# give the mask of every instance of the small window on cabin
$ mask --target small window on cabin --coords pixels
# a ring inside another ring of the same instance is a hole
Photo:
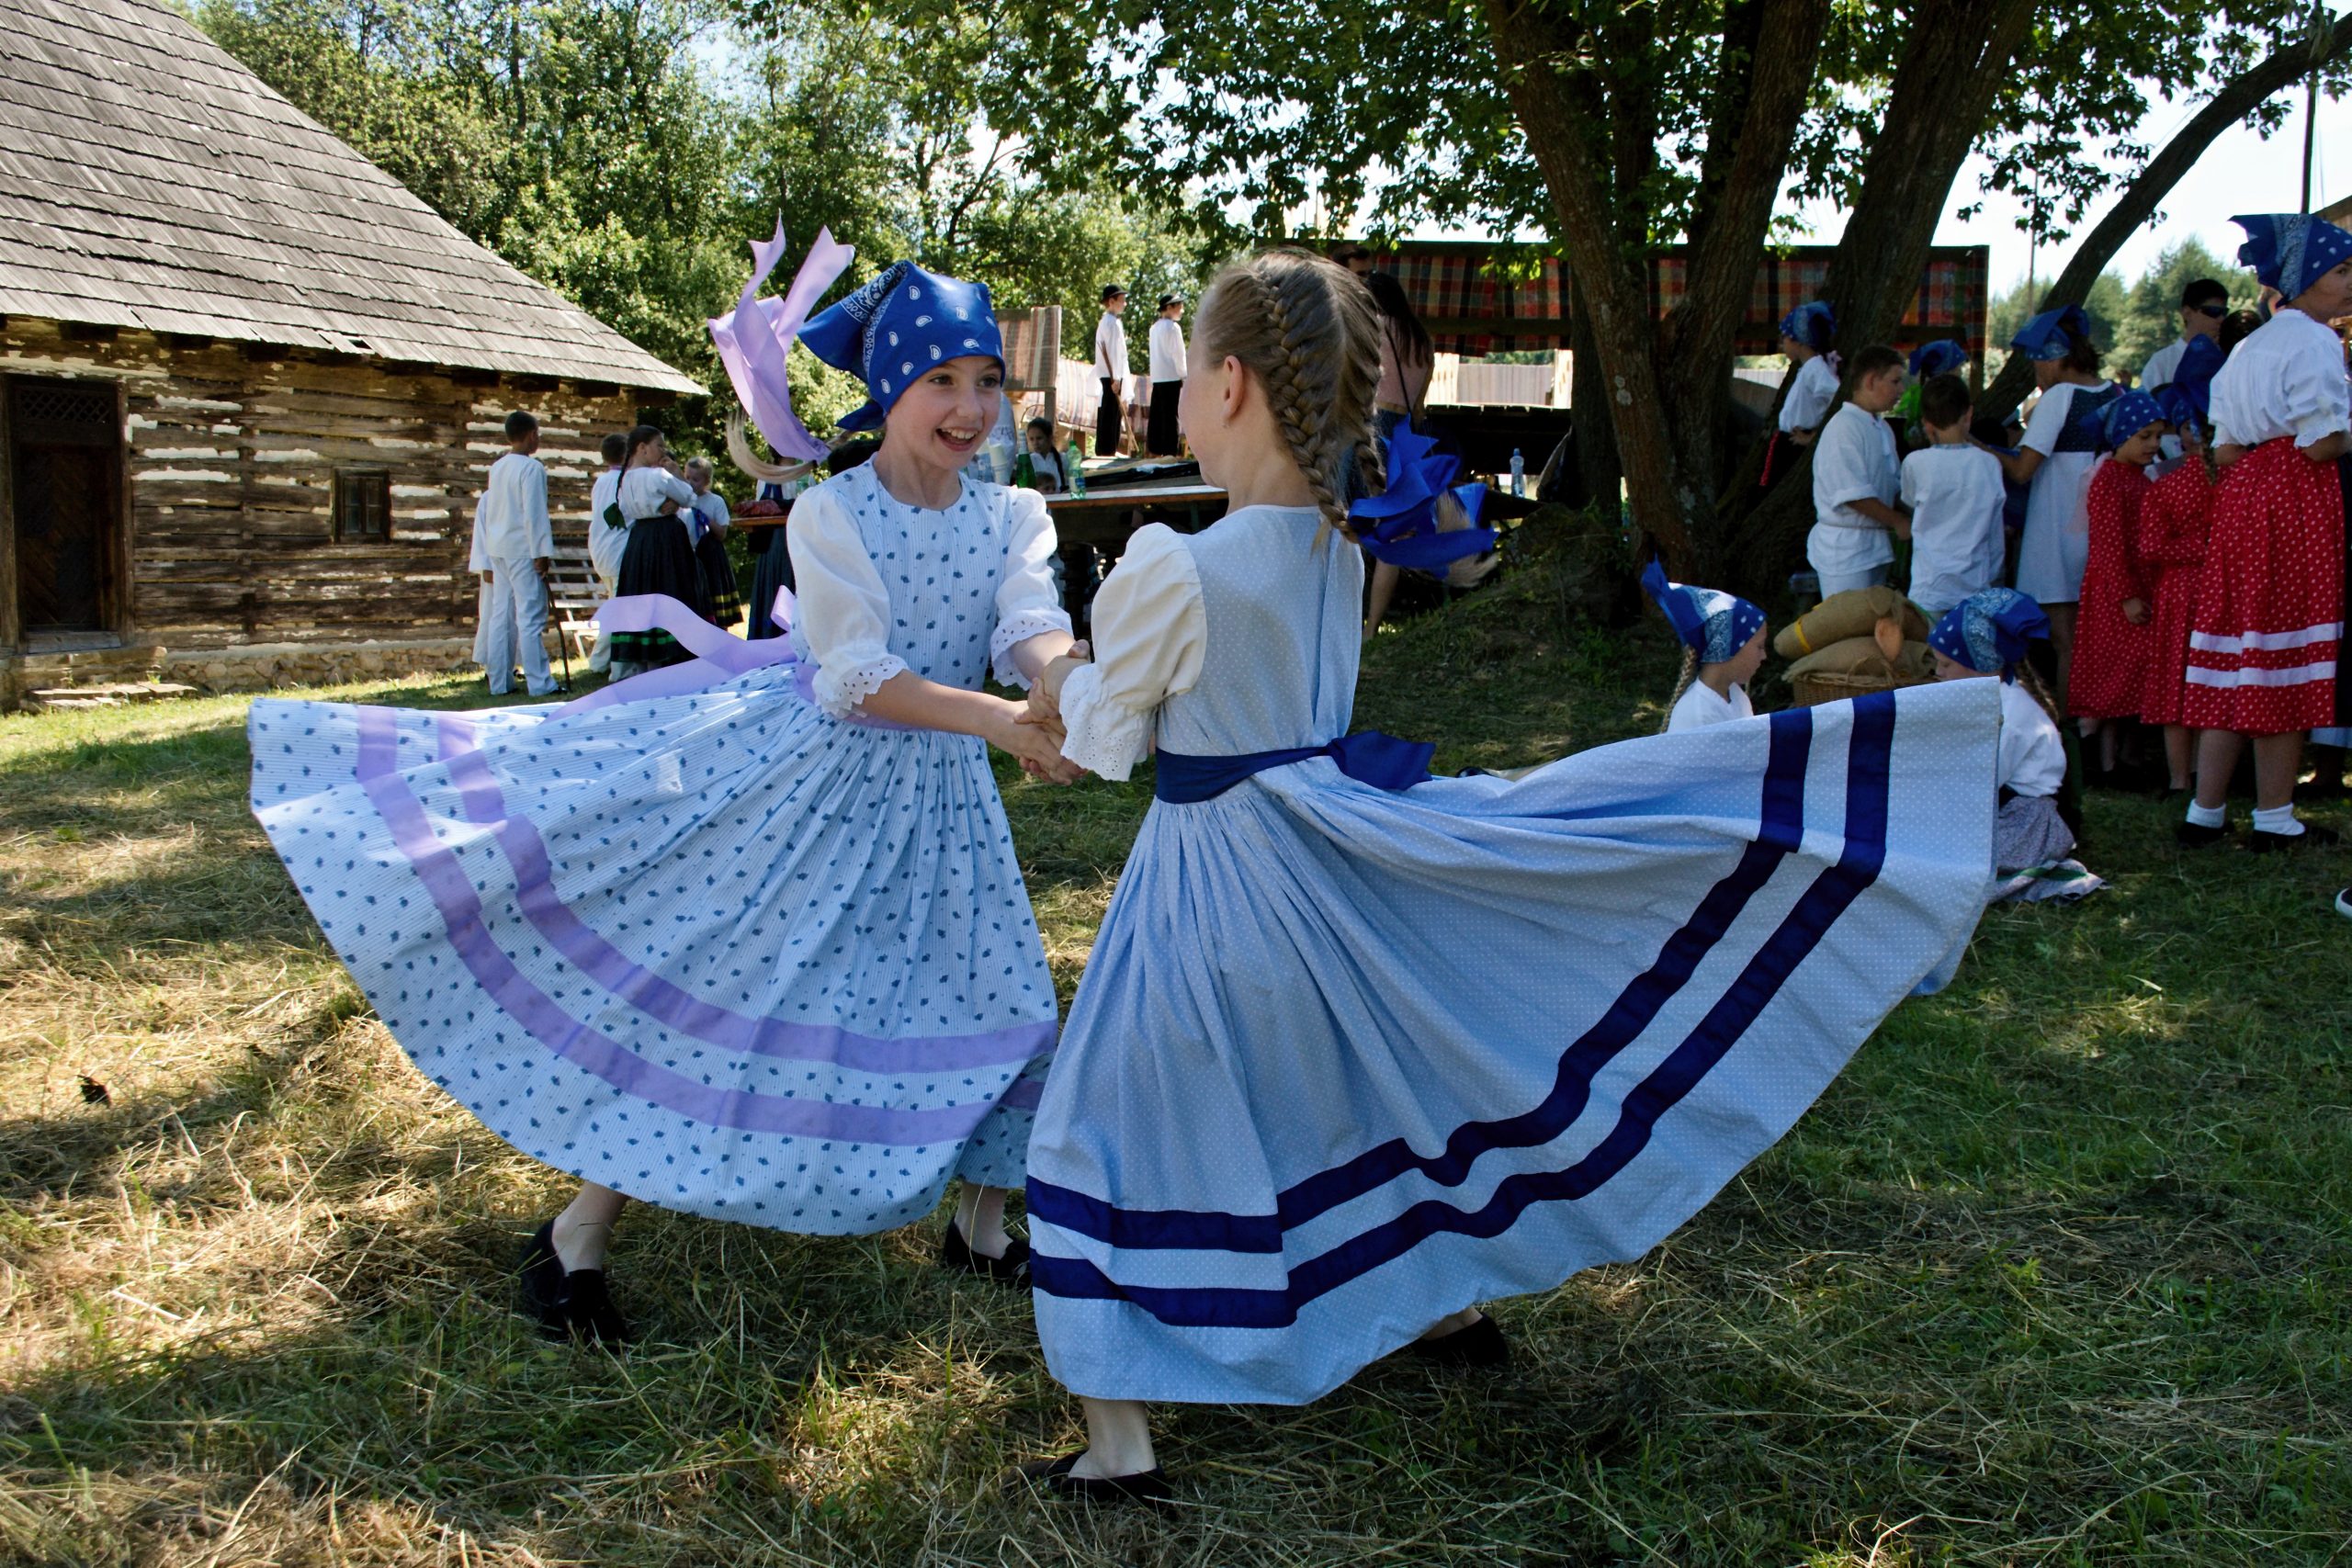
[[[339,470],[335,476],[334,505],[335,539],[339,542],[384,541],[390,537],[390,479],[389,470]]]

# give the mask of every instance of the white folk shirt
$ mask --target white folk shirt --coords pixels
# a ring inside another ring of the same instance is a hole
[[[2167,344],[2154,352],[2144,364],[2140,376],[2140,389],[2152,393],[2173,381],[2179,363],[2187,349],[2188,340],[2183,338]]]
[[[1096,377],[1114,380],[1119,389],[1124,389],[1129,371],[1128,353],[1122,319],[1105,310],[1098,324],[1094,344],[1094,366]]]
[[[616,500],[620,471],[616,467],[601,471],[593,483],[589,507],[588,543],[592,562],[597,574],[607,581],[616,581],[628,539],[627,529],[614,526],[605,519],[605,512]]]
[[[546,469],[537,457],[511,452],[492,464],[474,517],[469,570],[476,571],[493,570],[493,562],[532,560],[552,557],[554,547],[548,508]]]
[[[1912,512],[1913,553],[1908,597],[1933,617],[1974,593],[1995,585],[2005,565],[2004,513],[2006,491],[1999,459],[1982,449],[1965,445],[1926,448],[1903,458],[1901,500]]]
[[[1891,505],[1897,500],[1901,480],[1893,430],[1884,420],[1849,401],[1838,409],[1815,441],[1812,475],[1817,521],[1807,538],[1806,558],[1818,574],[1844,576],[1861,572],[1894,560],[1892,538],[1885,527],[1854,511],[1851,502],[1868,498]]]
[[[1181,321],[1162,316],[1151,327],[1149,336],[1150,378],[1154,384],[1181,383],[1187,375],[1187,347]]]
[[[2064,747],[2058,729],[2039,702],[2018,682],[2001,682],[2000,690],[2003,724],[1996,752],[1996,787],[2007,787],[2020,796],[2047,796],[2056,794],[2064,783],[2066,768]]]
[[[2240,343],[2213,379],[2211,408],[2216,443],[2253,446],[2286,435],[2300,447],[2309,446],[2352,425],[2352,387],[2347,386],[2343,344],[2326,325],[2290,307],[2280,307],[2271,320]]]
[[[674,501],[682,513],[691,509],[696,498],[688,481],[661,467],[646,466],[628,469],[619,479],[616,500],[625,519],[632,523],[660,514],[665,501]]]
[[[1781,405],[1778,428],[1784,433],[1801,429],[1812,430],[1820,426],[1839,388],[1838,375],[1823,355],[1804,362]]]
[[[1672,708],[1666,732],[1678,733],[1753,716],[1752,704],[1743,686],[1731,684],[1726,696],[1719,696],[1703,682],[1695,679]]]

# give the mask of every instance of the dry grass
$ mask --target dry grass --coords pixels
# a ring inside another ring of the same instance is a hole
[[[411,1070],[331,957],[243,807],[243,703],[227,700],[0,724],[0,1558],[71,1564],[994,1563],[2052,1563],[2343,1562],[2352,1532],[2352,1153],[2345,975],[2352,931],[2324,901],[2352,863],[2177,861],[2154,806],[2097,798],[2091,859],[2118,886],[2083,909],[1997,911],[1952,993],[1904,1009],[1797,1132],[1661,1250],[1500,1310],[1522,1356],[1507,1380],[1459,1380],[1384,1366],[1313,1408],[1171,1412],[1164,1449],[1187,1483],[1167,1517],[1100,1517],[1000,1500],[989,1483],[1001,1464],[1073,1442],[1075,1411],[1042,1371],[1025,1299],[939,1275],[928,1230],[823,1242],[648,1213],[633,1216],[615,1266],[649,1342],[622,1359],[543,1345],[509,1311],[505,1270],[517,1239],[564,1185],[491,1138]],[[1656,645],[1558,634],[1536,596],[1502,594],[1384,642],[1367,678],[1364,722],[1441,739],[1446,764],[1505,764],[1654,726],[1672,660]],[[1108,785],[1058,793],[1012,784],[1007,794],[1058,982],[1074,985],[1145,795]],[[458,687],[374,691],[412,705],[469,702]]]

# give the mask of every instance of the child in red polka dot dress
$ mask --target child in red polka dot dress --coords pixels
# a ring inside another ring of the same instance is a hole
[[[2137,554],[2139,517],[2153,486],[2147,473],[2168,427],[2154,397],[2135,390],[2111,403],[2103,420],[2102,437],[2111,455],[2097,468],[2087,493],[2088,556],[2081,588],[2073,671],[2067,695],[2067,711],[2100,739],[2095,778],[2112,773],[2121,721],[2139,716],[2143,675],[2152,653],[2152,591]]]

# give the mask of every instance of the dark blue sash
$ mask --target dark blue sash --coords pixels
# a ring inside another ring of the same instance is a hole
[[[1385,790],[1400,791],[1430,778],[1428,765],[1435,750],[1432,743],[1408,741],[1374,730],[1347,735],[1324,745],[1226,756],[1200,756],[1158,751],[1155,797],[1172,804],[1193,804],[1216,797],[1252,775],[1270,769],[1318,757],[1332,757],[1345,775]]]
[[[2066,417],[2053,452],[2098,452],[2103,449],[2103,420],[2109,406],[2121,395],[2121,389],[2109,385],[2102,390],[2078,385],[2069,402]]]

